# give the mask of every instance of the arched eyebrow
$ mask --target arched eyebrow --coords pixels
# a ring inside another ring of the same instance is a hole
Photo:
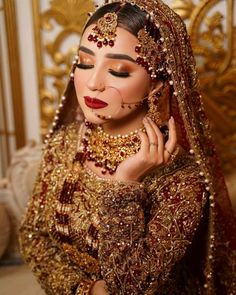
[[[134,63],[136,63],[136,62],[132,57],[128,56],[130,55],[122,54],[109,53],[105,55],[106,58],[113,59],[126,60],[130,61]],[[95,56],[95,53],[91,50],[88,48],[84,46],[80,46],[79,49],[79,51],[82,51],[90,55]]]
[[[79,51],[82,51],[93,56],[95,56],[95,53],[93,51],[86,47],[82,46],[80,46],[79,49]]]
[[[128,55],[124,54],[114,54],[108,53],[110,54],[106,54],[105,57],[108,58],[113,59],[126,60],[130,61],[134,63],[136,63],[136,62],[133,58]]]

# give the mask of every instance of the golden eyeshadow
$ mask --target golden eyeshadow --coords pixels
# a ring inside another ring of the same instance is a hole
[[[93,58],[85,54],[80,54],[79,57],[80,62],[85,64],[89,64],[93,63]]]
[[[123,63],[111,63],[109,67],[113,70],[117,71],[118,72],[130,72],[131,70],[131,66],[128,65]]]

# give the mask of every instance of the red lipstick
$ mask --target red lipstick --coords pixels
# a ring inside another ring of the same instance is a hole
[[[105,108],[108,104],[105,102],[96,98],[93,98],[88,96],[84,96],[84,98],[86,106],[90,107],[88,108],[98,109]]]

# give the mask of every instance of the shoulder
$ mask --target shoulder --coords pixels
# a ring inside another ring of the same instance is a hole
[[[69,156],[75,153],[76,151],[78,139],[78,133],[79,123],[75,122],[70,124],[65,126],[65,125],[61,126],[49,139],[45,144],[43,150],[43,154],[44,162],[49,162],[54,163],[61,162],[61,161],[65,156],[66,155],[69,159]]]
[[[61,147],[65,146],[66,142],[66,140],[75,140],[78,132],[79,124],[80,123],[74,122],[68,125],[63,125],[57,130],[56,130],[46,143],[45,145],[45,149],[54,147],[54,148],[59,146]]]
[[[78,134],[79,123],[75,122],[71,123],[72,124],[62,126],[56,131],[54,133],[45,144],[44,149],[46,151],[69,150],[67,149],[72,148],[77,144]]]

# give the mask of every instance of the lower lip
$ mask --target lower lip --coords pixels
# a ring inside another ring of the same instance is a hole
[[[85,102],[86,106],[90,108],[97,109],[105,108],[108,104],[104,102],[94,99],[90,97],[86,97],[88,96],[84,97]]]

